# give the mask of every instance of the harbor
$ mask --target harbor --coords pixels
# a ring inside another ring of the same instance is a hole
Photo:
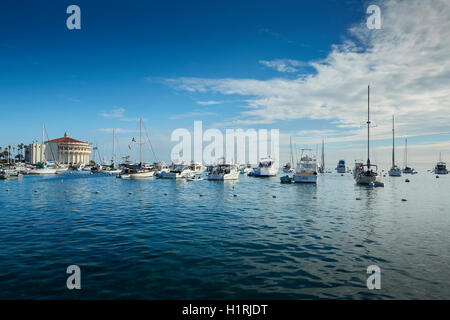
[[[396,299],[449,298],[446,284],[450,279],[448,250],[450,218],[448,214],[450,181],[448,175],[436,180],[432,173],[421,170],[418,174],[410,176],[410,184],[394,177],[385,177],[385,187],[373,189],[355,184],[352,174],[331,173],[318,176],[318,184],[281,185],[278,177],[261,179],[241,174],[239,180],[222,182],[206,180],[195,182],[154,178],[133,181],[106,175],[79,172],[47,176],[27,176],[22,179],[0,181],[0,268],[3,276],[1,298],[38,298],[115,299],[130,298],[157,299],[265,299],[331,299],[336,298],[359,299]],[[77,292],[65,289],[65,268],[73,263],[83,267],[83,289]],[[383,266],[383,291],[367,291],[365,268],[374,263]]]

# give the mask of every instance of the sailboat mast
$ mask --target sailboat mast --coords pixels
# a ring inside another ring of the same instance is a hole
[[[367,131],[367,164],[369,170],[370,164],[370,85],[368,85],[368,112]]]
[[[292,138],[290,135],[290,161],[293,168],[294,164],[295,166],[293,157],[292,142]]]
[[[113,150],[112,159],[114,165],[115,162],[115,128],[113,128]]]
[[[41,162],[45,162],[44,159],[44,154],[43,150],[44,146],[44,132],[45,128],[44,125],[44,121],[42,124],[42,137],[41,152]]]
[[[392,154],[392,167],[396,166],[395,165],[395,141],[394,136],[395,132],[394,125],[394,114],[392,117],[392,141],[393,145]]]
[[[406,152],[405,157],[405,166],[406,168],[408,164],[408,160],[407,145],[407,137],[405,140],[405,154]]]
[[[322,141],[322,151],[321,164],[322,170],[324,173],[325,169],[325,165],[324,150],[324,138]]]
[[[139,142],[140,148],[140,163],[142,166],[142,118],[140,118],[140,144]]]

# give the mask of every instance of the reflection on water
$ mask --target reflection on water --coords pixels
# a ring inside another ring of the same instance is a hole
[[[423,173],[409,177],[411,182],[406,184],[403,178],[385,178],[385,187],[373,189],[355,185],[351,175],[328,174],[319,178],[319,185],[296,184],[292,185],[280,184],[279,178],[252,178],[241,175],[237,182],[159,180],[153,179],[140,181],[122,180],[109,176],[82,174],[71,174],[48,177],[26,177],[18,181],[1,181],[0,189],[0,298],[142,298],[147,299],[232,298],[236,299],[257,298],[288,299],[341,298],[368,299],[449,298],[450,272],[447,267],[450,262],[450,201],[448,195],[450,177],[435,179],[433,175]],[[67,265],[78,264],[82,271],[82,290],[76,292],[65,289]],[[370,291],[366,288],[366,268],[373,263],[381,267],[382,290]]]

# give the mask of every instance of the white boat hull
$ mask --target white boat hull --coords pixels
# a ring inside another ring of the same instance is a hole
[[[368,185],[377,182],[381,182],[381,176],[377,175],[376,176],[372,176],[364,175],[364,173],[360,173],[356,176],[356,180],[357,184]]]
[[[316,184],[317,182],[317,175],[315,174],[307,174],[297,173],[293,175],[293,181],[296,183],[311,183]]]
[[[278,172],[278,169],[274,167],[270,167],[265,168],[256,168],[254,171],[254,176],[265,177],[267,177],[276,176]]]
[[[402,173],[401,170],[389,170],[389,176],[396,177],[401,177]]]
[[[195,176],[195,174],[193,171],[189,170],[185,170],[180,173],[178,172],[161,172],[161,174],[159,174],[159,178],[164,179],[184,179]]]
[[[39,168],[37,169],[33,169],[28,172],[29,175],[45,175],[56,174],[57,170],[56,169],[44,168]]]
[[[238,180],[239,176],[239,172],[237,171],[235,172],[224,174],[217,174],[211,173],[211,174],[207,176],[207,180],[214,180],[218,181],[231,180]]]

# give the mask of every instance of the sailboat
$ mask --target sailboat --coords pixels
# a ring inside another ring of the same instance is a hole
[[[139,147],[140,153],[140,160],[139,164],[132,165],[130,164],[125,165],[125,167],[122,171],[119,176],[119,178],[126,179],[131,179],[135,180],[140,179],[144,179],[149,178],[154,176],[155,170],[153,167],[149,167],[145,166],[142,160],[142,118],[140,118],[140,138],[139,143],[140,149]]]
[[[44,137],[45,125],[46,124],[42,123],[42,142],[40,150],[41,162],[40,164],[39,164],[34,168],[28,172],[28,174],[33,175],[41,175],[56,174],[57,170],[52,168],[49,168],[46,163],[45,157],[44,146],[45,146],[44,141]]]
[[[356,163],[355,166],[355,179],[357,184],[369,185],[377,182],[381,182],[381,176],[377,172],[377,165],[371,163],[370,160],[370,101],[370,86],[368,86],[368,109],[367,132],[367,160],[366,164],[362,164]]]
[[[121,173],[122,170],[117,167],[116,162],[115,142],[115,129],[113,129],[113,147],[111,164],[109,165],[104,165],[102,169],[98,172],[103,173],[113,175]]]
[[[416,173],[414,169],[409,167],[408,166],[408,162],[407,145],[407,137],[405,140],[405,166],[403,170],[403,173],[406,174],[412,174]]]
[[[286,164],[283,168],[283,172],[286,173],[290,173],[294,171],[293,167],[292,167],[294,164],[293,156],[292,143],[292,139],[290,136],[290,162],[286,163]]]
[[[392,116],[392,159],[392,166],[388,173],[389,173],[389,176],[396,177],[400,177],[402,173],[401,169],[395,164],[395,133],[394,116]]]

